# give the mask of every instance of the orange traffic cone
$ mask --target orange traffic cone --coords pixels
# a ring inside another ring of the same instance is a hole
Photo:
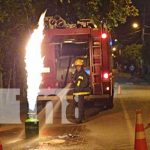
[[[147,144],[145,136],[144,127],[142,120],[141,110],[137,110],[136,113],[136,119],[135,134],[135,145],[134,149],[137,150],[148,150]]]
[[[3,150],[3,148],[0,140],[0,150]]]
[[[118,85],[118,95],[122,94],[121,93],[121,87],[122,86]]]

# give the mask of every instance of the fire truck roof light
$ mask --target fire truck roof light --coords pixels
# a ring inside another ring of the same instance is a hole
[[[102,39],[106,39],[107,38],[107,34],[106,33],[102,33],[101,37]]]

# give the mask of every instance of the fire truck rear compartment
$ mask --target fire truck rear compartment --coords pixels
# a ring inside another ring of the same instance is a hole
[[[73,74],[74,74],[75,68],[74,63],[75,59],[80,58],[84,59],[84,68],[87,73],[89,73],[90,66],[89,63],[89,54],[88,43],[86,42],[84,43],[79,44],[71,43],[65,43],[60,46],[59,47],[56,51],[57,67],[56,66],[57,72],[57,77],[56,77],[59,84],[59,87],[64,87],[69,83],[71,82]]]
[[[43,80],[43,85],[47,88],[64,88],[67,84],[71,82],[72,76],[75,70],[74,63],[75,59],[78,58],[83,58],[84,60],[84,68],[88,74],[90,74],[91,95],[87,96],[88,98],[87,99],[107,99],[108,104],[111,108],[112,103],[113,93],[113,88],[111,76],[110,77],[111,71],[109,61],[109,49],[106,40],[104,42],[100,40],[100,35],[99,37],[100,30],[96,30],[88,29],[84,28],[86,29],[73,29],[49,30],[46,36],[47,36],[46,45],[45,43],[46,49],[45,47],[46,52],[45,59],[45,67],[51,66],[50,67],[50,73],[46,74],[43,75],[45,80],[44,82]],[[103,77],[104,73],[109,75],[108,79],[103,79]],[[104,101],[106,104],[106,100]]]

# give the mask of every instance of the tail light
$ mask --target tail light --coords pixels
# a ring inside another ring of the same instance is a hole
[[[109,91],[110,89],[110,87],[108,85],[106,88],[106,91]]]
[[[101,36],[102,39],[106,39],[107,38],[107,34],[106,33],[102,33]]]
[[[109,73],[108,72],[104,72],[103,74],[103,78],[104,80],[108,80],[109,78]]]

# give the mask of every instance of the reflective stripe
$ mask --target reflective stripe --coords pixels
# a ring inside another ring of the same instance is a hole
[[[76,92],[78,93],[74,93],[72,94],[76,96],[81,95],[87,95],[91,93],[89,92]]]
[[[142,139],[145,139],[145,135],[144,131],[140,131],[142,132],[137,132],[136,135],[136,139],[140,139],[138,140]]]
[[[78,81],[77,84],[78,88],[80,85],[81,81]]]
[[[80,76],[77,78],[83,80],[84,79],[83,76]]]
[[[143,123],[142,120],[142,115],[141,114],[137,114],[137,124],[142,124]]]
[[[42,69],[42,73],[49,73],[50,71],[50,67],[45,67]]]

